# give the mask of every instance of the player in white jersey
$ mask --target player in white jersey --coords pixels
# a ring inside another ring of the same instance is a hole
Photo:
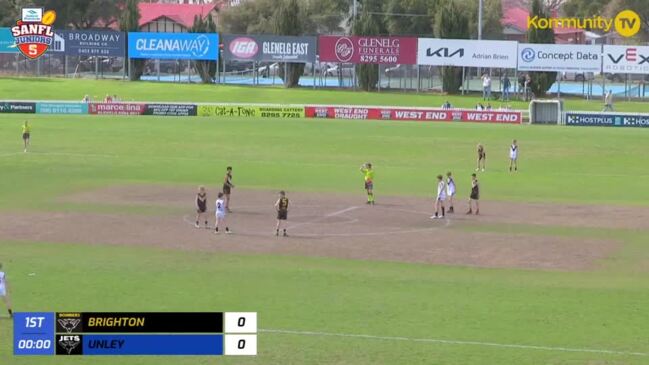
[[[8,285],[7,281],[6,274],[2,269],[2,263],[0,263],[0,297],[2,297],[3,301],[5,304],[8,311],[10,317],[14,316],[13,315],[13,312],[11,306],[11,304],[8,291]]]
[[[435,214],[430,219],[440,219],[445,217],[445,209],[444,202],[446,199],[447,191],[446,187],[446,183],[445,183],[442,175],[438,175],[437,178],[438,182],[437,191],[437,195],[435,203]],[[441,217],[439,213],[441,207]]]
[[[447,179],[446,184],[447,190],[447,194],[449,201],[449,206],[448,213],[454,213],[454,209],[453,202],[454,196],[456,193],[456,188],[454,180],[452,176],[452,175],[451,171],[447,172]]]
[[[214,233],[217,234],[219,233],[219,227],[221,224],[225,225],[225,233],[230,234],[231,232],[225,222],[226,214],[226,208],[225,204],[224,195],[222,192],[219,192],[216,202],[215,217],[216,215],[215,229]]]
[[[517,162],[518,154],[519,148],[518,150],[517,140],[513,140],[513,142],[511,146],[510,147],[510,162],[509,171],[511,172],[513,167],[515,172],[516,170],[517,172]]]

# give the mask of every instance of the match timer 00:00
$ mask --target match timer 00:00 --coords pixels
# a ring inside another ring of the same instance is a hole
[[[187,312],[165,313],[156,312],[148,313],[124,313],[60,312],[56,313],[33,312],[29,313],[14,313],[14,355],[102,355],[106,356],[127,355],[244,355],[253,356],[257,354],[257,312],[209,312],[201,313]]]

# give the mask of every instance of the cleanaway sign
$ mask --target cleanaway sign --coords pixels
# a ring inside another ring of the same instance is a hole
[[[168,33],[146,32],[128,32],[128,57],[133,58],[164,59],[205,60],[211,60],[216,61],[218,57],[219,41],[218,35],[214,33]]]

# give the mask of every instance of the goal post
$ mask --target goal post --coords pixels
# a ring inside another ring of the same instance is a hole
[[[550,99],[544,100],[538,99],[540,100],[532,100],[529,105],[529,120],[530,124],[551,124],[558,125],[563,124],[563,120],[562,116],[563,112],[563,100],[557,99]]]

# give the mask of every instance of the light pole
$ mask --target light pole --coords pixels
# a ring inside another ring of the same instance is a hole
[[[482,40],[483,19],[483,12],[484,0],[479,0],[478,19],[478,40]],[[481,69],[482,68],[478,67],[478,77],[481,77]]]
[[[479,0],[478,19],[478,40],[480,40],[482,39],[483,19],[483,14],[484,0]]]

